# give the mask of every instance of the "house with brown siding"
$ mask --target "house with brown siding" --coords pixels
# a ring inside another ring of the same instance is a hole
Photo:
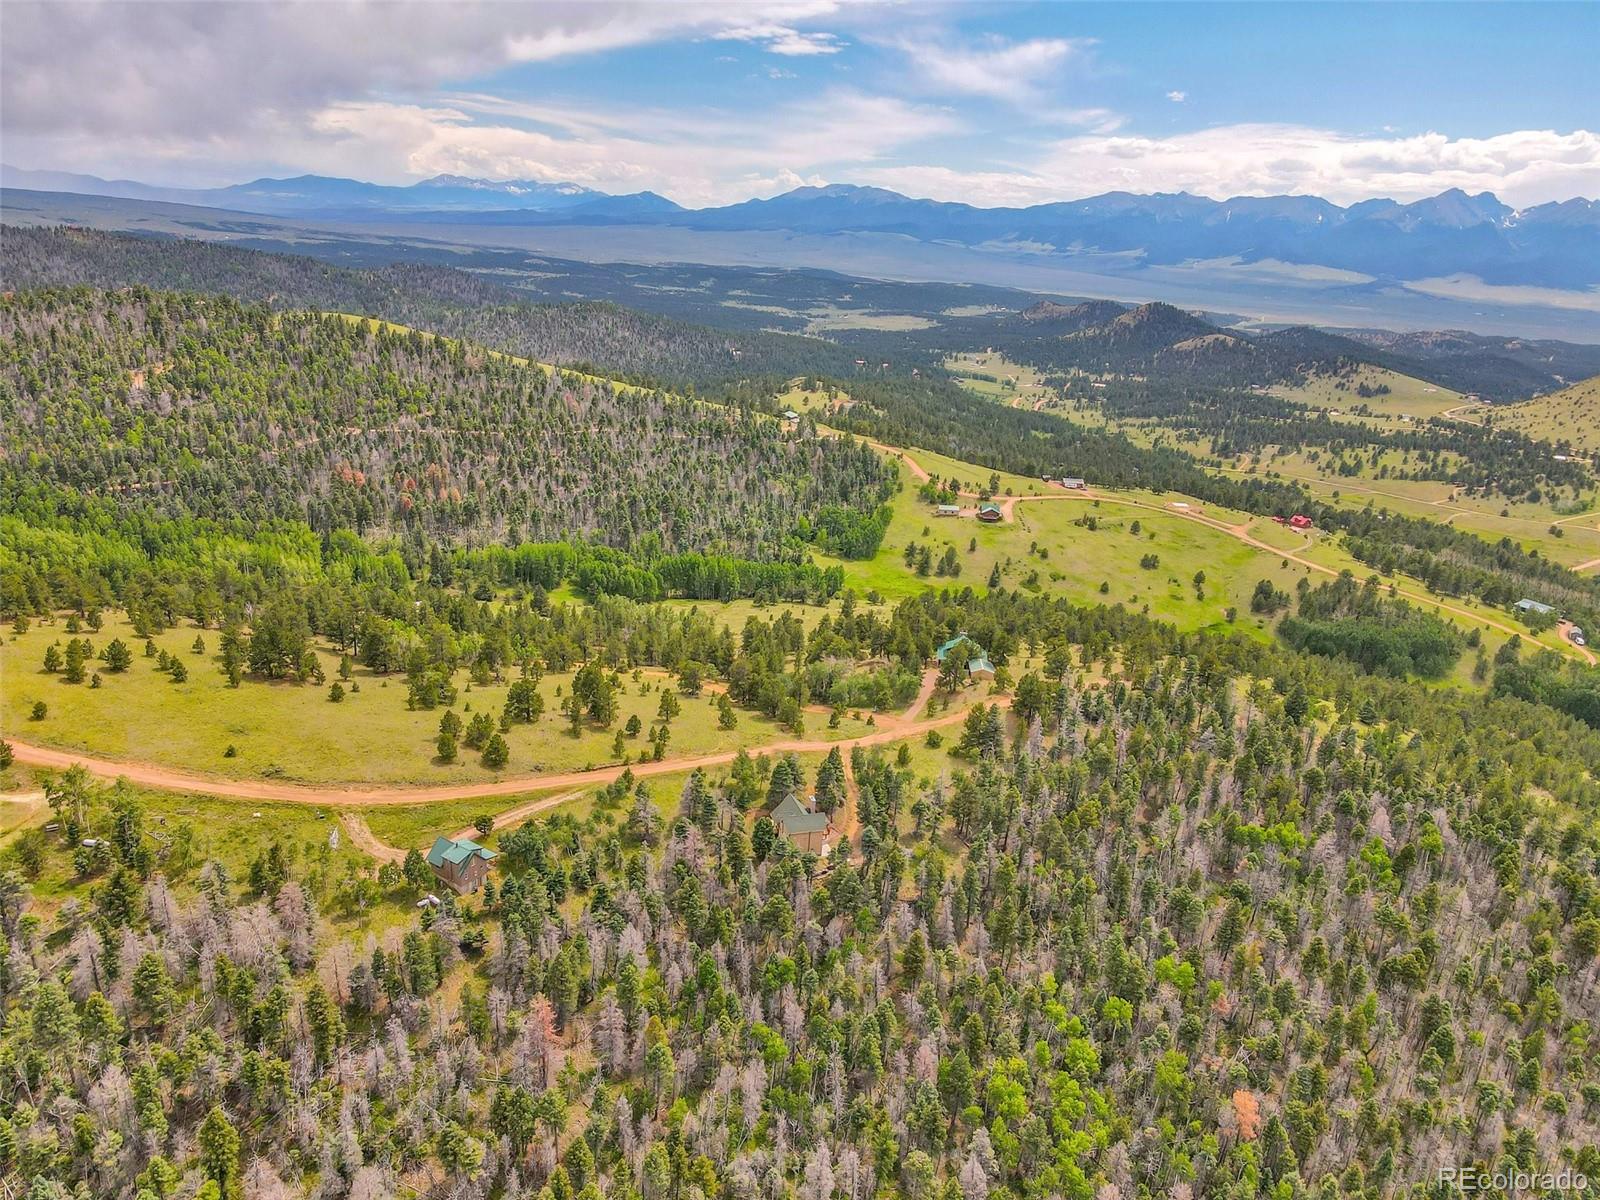
[[[452,839],[439,835],[427,855],[427,862],[439,881],[460,894],[477,893],[487,877],[490,863],[498,856],[497,852],[487,849],[468,839]]]

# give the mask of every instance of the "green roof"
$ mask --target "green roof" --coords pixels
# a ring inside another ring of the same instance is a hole
[[[430,866],[437,868],[447,864],[457,867],[471,857],[480,857],[486,861],[491,861],[498,856],[497,852],[487,849],[468,839],[451,839],[441,836],[437,837],[426,858]]]
[[[936,651],[935,655],[938,662],[943,662],[950,652],[963,642],[971,642],[964,634],[960,634],[942,644]]]
[[[771,815],[773,820],[785,834],[795,834],[815,832],[821,832],[827,829],[830,823],[826,814],[809,810],[799,802],[792,792],[784,798],[774,809]]]
[[[968,661],[967,668],[969,674],[981,671],[988,671],[992,673],[996,670],[986,654],[981,656],[973,658]]]

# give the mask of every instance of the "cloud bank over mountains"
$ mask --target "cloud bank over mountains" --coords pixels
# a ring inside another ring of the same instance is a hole
[[[693,207],[773,195],[802,182],[866,182],[937,200],[1020,206],[1122,190],[1211,196],[1311,194],[1346,203],[1378,195],[1409,202],[1451,188],[1493,192],[1515,207],[1600,193],[1600,134],[1585,128],[1389,132],[1279,119],[1266,101],[1252,119],[1194,123],[1203,89],[1132,58],[1131,47],[1073,33],[1075,9],[1049,8],[1028,28],[1002,32],[962,27],[943,6],[815,0],[682,5],[641,2],[486,4],[243,3],[43,4],[8,3],[0,89],[8,161],[28,167],[133,176],[181,185],[218,185],[255,174],[319,173],[407,183],[439,173],[577,183],[612,192],[651,190]],[[1149,108],[1131,113],[1106,99],[1131,93],[1149,96]]]

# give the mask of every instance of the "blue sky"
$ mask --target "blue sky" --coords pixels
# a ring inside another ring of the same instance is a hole
[[[1121,188],[1226,194],[1316,193],[1344,203],[1374,195],[1411,199],[1453,186],[1497,192],[1514,205],[1600,194],[1599,8],[1586,4],[969,4],[756,0],[735,5],[634,2],[375,5],[7,3],[0,119],[9,163],[181,184],[219,184],[263,174],[327,173],[403,183],[438,173],[577,181],[612,193],[651,189],[691,206],[732,202],[806,183],[856,182],[980,204],[1035,203]]]

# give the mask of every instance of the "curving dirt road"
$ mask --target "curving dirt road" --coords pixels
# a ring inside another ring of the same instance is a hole
[[[731,763],[736,752],[728,751],[562,773],[510,776],[484,782],[439,785],[350,788],[216,778],[154,764],[108,760],[86,754],[12,742],[17,760],[28,765],[58,769],[79,765],[101,778],[123,778],[148,787],[229,798],[353,809],[517,795],[522,793],[587,787],[612,782],[626,770],[641,778]],[[849,740],[796,739],[769,743],[755,749],[763,753],[823,753],[837,746],[846,754],[851,747],[881,745],[903,740],[965,720],[965,709],[918,721],[913,719],[931,697],[938,675],[929,669],[911,706],[902,714],[877,714],[875,731]],[[1334,578],[1340,571],[1255,538],[1249,531],[1253,521],[1230,524],[1193,509],[1181,509],[1137,499],[1061,489],[1047,494],[1004,498],[1006,518],[1013,518],[1016,503],[1099,501],[1178,516],[1211,527],[1254,548]],[[1523,632],[1491,616],[1455,606],[1433,596],[1396,588],[1397,595],[1510,634]],[[501,813],[496,823],[518,820],[566,801],[570,796],[539,797]],[[917,479],[927,480],[930,474],[906,450],[869,441],[875,449],[897,457]],[[358,819],[346,826],[353,840],[367,849],[384,847]],[[1595,655],[1563,638],[1566,650],[1594,665]],[[998,697],[996,703],[1009,707],[1010,697]]]
[[[1090,491],[1062,491],[1047,494],[1013,497],[1002,507],[1009,520],[1015,504],[1041,502],[1074,502],[1096,501],[1133,507],[1192,520],[1224,533],[1252,547],[1328,576],[1337,578],[1339,570],[1303,557],[1295,550],[1285,550],[1257,539],[1249,533],[1253,520],[1230,524],[1191,508],[1181,509],[1126,497],[1100,495]],[[1492,616],[1453,605],[1436,596],[1416,592],[1396,586],[1395,594],[1420,605],[1431,606],[1511,635],[1525,632]],[[1584,648],[1565,643],[1572,653],[1586,657],[1592,664],[1595,660]]]
[[[347,834],[352,845],[378,861],[399,864],[403,862],[409,851],[388,844],[378,839],[360,815],[352,810],[340,813],[340,821]]]
[[[1571,641],[1571,633],[1576,627],[1571,620],[1563,620],[1557,624],[1557,629],[1563,643],[1585,659],[1589,665],[1596,665],[1596,658],[1586,645],[1581,646]]]
[[[582,788],[609,783],[627,771],[640,778],[724,765],[736,758],[733,750],[640,763],[618,764],[585,771],[509,776],[490,781],[430,786],[395,786],[372,788],[348,788],[216,778],[155,764],[117,761],[13,741],[12,745],[17,762],[60,770],[79,764],[97,778],[123,778],[142,786],[228,798],[357,809],[515,795],[535,791]],[[889,744],[963,721],[967,712],[963,709],[919,721],[880,717],[881,727],[853,739],[791,739],[745,748],[756,753],[824,753],[837,746],[846,754],[851,747]],[[513,813],[546,809],[561,800],[541,796],[500,816],[508,820]],[[994,697],[994,701],[1008,708],[1010,697]]]
[[[359,813],[353,810],[343,810],[338,816],[354,846],[381,862],[403,863],[410,848],[397,847],[383,841],[376,836]],[[494,829],[518,823],[540,812],[552,809],[578,798],[584,793],[579,789],[522,804],[493,815]],[[471,838],[481,836],[476,826],[469,826],[447,835],[454,839]]]

